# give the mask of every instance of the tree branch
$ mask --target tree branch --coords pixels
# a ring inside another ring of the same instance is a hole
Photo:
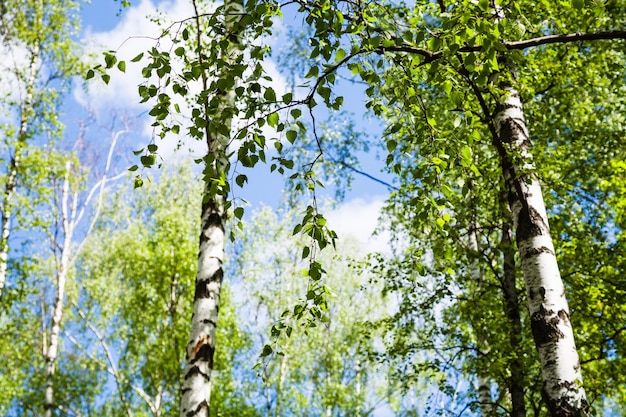
[[[568,34],[548,35],[536,38],[518,41],[505,41],[501,43],[508,51],[517,50],[522,50],[543,45],[554,44],[560,44],[585,41],[604,40],[626,39],[626,30],[614,30],[610,31],[606,31],[590,33],[576,33]],[[400,46],[382,47],[378,48],[377,53],[392,52],[406,52],[423,56],[426,60],[422,63],[428,63],[437,60],[443,56],[443,51],[432,52],[425,49],[406,45],[398,45]],[[477,52],[482,50],[484,46],[478,45],[467,46],[458,49],[458,52]]]

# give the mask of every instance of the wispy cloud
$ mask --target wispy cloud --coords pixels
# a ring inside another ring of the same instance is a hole
[[[363,249],[367,252],[380,252],[390,254],[390,235],[388,231],[376,232],[384,202],[384,195],[370,198],[356,198],[342,203],[338,207],[327,214],[328,222],[328,226],[336,232],[340,240],[345,240],[354,239],[358,241]]]

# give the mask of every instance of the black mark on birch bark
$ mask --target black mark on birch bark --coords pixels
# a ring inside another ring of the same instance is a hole
[[[544,253],[546,253],[554,256],[555,254],[550,248],[543,246],[541,247],[528,249],[524,254],[524,259],[527,259],[538,255]]]
[[[563,395],[558,400],[552,399],[551,400],[544,387],[542,391],[542,396],[549,409],[550,415],[561,417],[585,417],[589,416],[590,407],[586,400],[582,400],[581,404],[572,404],[572,400],[580,396],[578,394],[581,389],[576,383],[567,381],[559,384],[561,387],[568,388],[566,389],[572,393]]]
[[[224,232],[223,219],[217,211],[214,202],[210,201],[202,204],[202,230],[200,234],[200,245],[206,242],[211,238],[208,232],[216,228]],[[211,213],[205,218],[207,212]]]
[[[204,415],[209,415],[209,406],[206,400],[204,400],[194,409],[189,411],[185,414],[186,416],[187,417],[192,417],[199,414]]]
[[[564,338],[564,335],[558,327],[559,322],[561,321],[560,314],[555,316],[553,311],[545,309],[543,305],[541,305],[539,310],[532,315],[531,320],[531,328],[537,347],[539,347],[547,343],[553,342],[558,340]]]
[[[204,298],[210,298],[214,296],[209,289],[209,284],[218,282],[217,283],[221,284],[223,279],[223,271],[220,267],[215,273],[208,278],[204,280],[197,282],[196,286],[195,297],[194,299],[196,300]]]
[[[518,243],[527,239],[539,236],[545,233],[548,233],[548,229],[541,216],[535,209],[524,204],[519,214],[517,232],[516,234]]]

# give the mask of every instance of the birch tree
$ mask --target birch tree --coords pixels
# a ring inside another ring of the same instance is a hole
[[[103,202],[103,192],[108,183],[126,174],[123,173],[112,178],[107,178],[111,165],[117,139],[126,131],[120,131],[113,134],[106,161],[103,176],[88,192],[81,193],[81,184],[75,180],[80,179],[84,174],[80,172],[80,166],[76,159],[67,155],[58,176],[52,178],[53,186],[57,186],[54,195],[56,204],[52,210],[55,216],[55,221],[51,231],[46,232],[51,240],[50,245],[53,250],[55,265],[55,293],[48,327],[44,332],[44,340],[48,340],[43,347],[43,354],[46,364],[45,378],[44,413],[46,417],[52,416],[55,405],[54,399],[55,371],[60,348],[60,340],[64,311],[66,307],[66,286],[70,277],[71,270],[84,245],[85,240],[77,241],[75,235],[78,227],[84,227],[84,234],[88,237],[100,213]]]
[[[20,179],[21,163],[29,143],[39,133],[47,132],[53,137],[58,137],[60,127],[57,114],[58,100],[71,76],[78,74],[81,70],[77,57],[77,44],[71,39],[77,28],[78,20],[71,17],[77,11],[78,3],[72,0],[48,3],[36,1],[4,1],[0,7],[0,33],[4,54],[7,58],[3,63],[1,76],[6,89],[3,93],[2,109],[11,121],[2,125],[3,153],[8,161],[2,184],[2,209],[0,239],[0,297],[6,285],[12,223],[15,216],[15,204],[17,188],[22,184],[30,185],[27,178]]]
[[[329,32],[322,43],[312,38],[311,58],[323,60],[324,66],[313,65],[307,76],[313,78],[316,89],[327,105],[333,102],[332,95],[335,73],[345,64],[371,87],[366,91],[372,98],[368,104],[376,114],[384,115],[395,104],[402,109],[402,122],[390,123],[389,134],[404,132],[385,142],[391,154],[386,163],[397,173],[409,159],[404,156],[417,152],[427,160],[420,169],[413,169],[418,188],[437,188],[440,171],[452,169],[457,164],[468,169],[476,169],[472,159],[473,144],[447,138],[449,143],[438,143],[439,129],[435,115],[430,108],[433,97],[424,84],[439,91],[439,99],[448,94],[455,104],[446,110],[460,112],[457,123],[472,126],[479,121],[489,127],[496,159],[509,197],[522,270],[524,274],[536,345],[542,362],[545,399],[552,415],[586,415],[588,407],[580,381],[579,365],[569,321],[569,312],[564,298],[550,299],[551,292],[562,298],[563,289],[552,247],[546,212],[527,141],[510,139],[527,133],[518,88],[517,71],[509,72],[506,63],[499,58],[504,54],[521,68],[527,62],[518,51],[549,44],[566,44],[560,48],[575,54],[567,44],[573,42],[624,39],[624,32],[610,28],[609,20],[622,21],[621,10],[610,5],[585,7],[581,2],[559,14],[550,5],[541,6],[539,12],[524,5],[511,6],[506,21],[494,21],[489,1],[453,6],[445,2],[418,4],[413,8],[384,4],[361,7],[338,3],[299,2],[300,11],[305,13],[307,22],[315,27],[318,38],[325,28]],[[432,198],[430,192],[417,197],[414,202],[426,217],[435,216],[437,228],[443,229],[452,216],[444,211],[454,208],[446,201],[456,187],[447,186],[440,190],[444,198]],[[561,26],[588,25],[592,16],[602,16],[589,32],[563,33]],[[423,132],[413,146],[406,146],[407,123],[416,123]],[[551,269],[536,270],[532,259],[550,260]],[[494,76],[506,80],[508,87],[502,90],[493,81]],[[471,105],[464,98],[469,93],[477,101]],[[545,16],[560,23],[545,25]],[[476,105],[480,115],[477,119],[470,109]],[[552,359],[558,350],[558,365],[555,369]],[[540,228],[532,226],[536,218],[541,219]],[[387,76],[376,68],[390,68]],[[613,42],[613,50],[619,49],[618,40]],[[577,53],[584,57],[587,52],[583,49]],[[538,236],[548,240],[540,244]]]
[[[242,3],[235,1],[223,3],[223,21],[226,45],[222,49],[223,67],[218,69],[221,73],[218,82],[211,85],[218,87],[216,96],[210,96],[209,73],[204,67],[205,53],[203,42],[205,24],[197,4],[194,0],[197,61],[201,69],[202,92],[199,101],[204,127],[202,134],[208,146],[208,153],[205,159],[204,178],[205,188],[202,200],[200,234],[197,271],[190,336],[186,351],[185,374],[183,380],[180,416],[210,416],[211,373],[213,366],[216,338],[216,330],[223,274],[223,261],[224,255],[227,188],[228,162],[227,158],[231,127],[234,114],[234,87],[228,73],[228,66],[236,65],[240,53],[237,21],[243,10]],[[223,115],[216,120],[212,117],[220,113]],[[220,81],[229,87],[220,88]]]
[[[277,8],[272,5],[247,5],[245,11],[241,2],[225,2],[214,10],[204,10],[199,2],[192,2],[195,16],[173,24],[164,30],[162,38],[168,37],[176,46],[173,59],[169,52],[154,48],[149,52],[148,61],[142,72],[147,81],[137,88],[142,101],[157,100],[149,114],[155,118],[154,126],[158,128],[157,138],[180,133],[182,124],[178,119],[184,110],[190,122],[186,127],[189,138],[207,143],[208,154],[202,159],[204,189],[202,202],[197,279],[190,338],[187,346],[186,375],[182,389],[181,415],[209,415],[211,382],[210,377],[215,349],[215,337],[220,290],[222,283],[226,212],[232,208],[238,226],[245,210],[238,202],[228,199],[232,183],[242,187],[247,181],[247,175],[231,168],[230,158],[232,154],[237,167],[252,168],[259,162],[266,163],[266,150],[272,142],[279,156],[272,156],[271,170],[283,174],[295,165],[283,150],[281,138],[271,137],[263,127],[268,126],[275,132],[285,131],[286,123],[280,121],[278,111],[307,104],[293,99],[293,94],[287,93],[279,99],[261,63],[269,50],[267,46],[253,43],[269,33]],[[330,237],[312,205],[302,225],[312,224],[306,231],[322,246],[327,245]],[[98,72],[105,83],[110,79],[107,71],[117,64],[118,69],[125,68],[125,63],[118,61],[114,50],[105,54],[105,64],[88,71],[87,78],[94,77]],[[148,168],[156,165],[158,145],[153,142],[140,152],[141,167]],[[311,255],[310,273],[320,277],[322,270]],[[297,135],[297,130],[289,130],[284,134],[288,142],[293,143]],[[182,73],[172,72],[173,62],[183,65]],[[296,120],[303,111],[294,109],[290,116]],[[138,187],[143,183],[140,172],[134,181]],[[232,141],[239,141],[236,149],[228,150]],[[131,61],[140,61],[145,54],[141,54]],[[139,164],[129,168],[133,171],[139,170]],[[234,128],[235,118],[240,123]]]

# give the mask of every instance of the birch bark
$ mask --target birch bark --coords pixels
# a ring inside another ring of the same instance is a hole
[[[46,387],[44,397],[44,413],[45,417],[51,417],[54,406],[54,377],[59,345],[59,338],[63,313],[65,293],[65,288],[68,276],[70,256],[70,244],[73,236],[74,226],[70,220],[70,212],[75,213],[77,200],[75,197],[71,203],[73,207],[69,207],[70,182],[69,178],[71,170],[71,164],[68,159],[65,166],[65,173],[62,190],[61,213],[61,225],[64,239],[61,250],[60,257],[57,261],[56,286],[56,294],[50,326],[50,337],[49,344],[45,352],[46,368]]]
[[[2,211],[1,215],[2,221],[0,236],[0,299],[2,296],[6,280],[9,246],[9,241],[11,233],[11,223],[13,215],[13,210],[12,203],[17,184],[18,171],[20,168],[22,152],[29,135],[30,121],[31,114],[33,113],[33,99],[35,84],[39,67],[39,62],[40,43],[36,42],[31,51],[29,60],[28,77],[24,86],[24,97],[20,106],[20,125],[12,156],[10,160],[8,174],[3,193]]]
[[[225,111],[218,121],[206,120],[205,135],[208,146],[208,152],[204,174],[205,187],[201,210],[201,227],[197,270],[190,337],[187,346],[180,412],[181,417],[208,417],[210,412],[211,376],[216,343],[215,339],[223,274],[223,267],[225,235],[224,225],[226,218],[225,206],[227,195],[227,187],[218,185],[225,182],[228,167],[227,152],[229,136],[218,132],[230,131],[232,119]],[[243,10],[243,4],[238,0],[226,0],[224,3],[225,25],[228,35],[229,46],[226,51],[225,61],[230,62],[239,42],[235,27],[236,22]],[[194,0],[197,50],[202,72],[203,93],[209,94],[209,79],[203,64],[203,49],[202,44],[203,30],[197,2]],[[224,109],[234,107],[234,91],[217,91],[220,97],[220,107]],[[204,113],[206,118],[210,119],[209,99],[204,97]],[[225,129],[215,128],[218,123]]]
[[[513,219],[518,249],[525,282],[533,337],[541,360],[544,399],[552,417],[588,416],[589,408],[583,387],[579,359],[575,345],[568,306],[551,236],[541,187],[533,166],[528,132],[519,94],[515,89],[507,88],[506,97],[497,107],[494,118],[495,140],[499,152],[506,186],[507,196]]]

